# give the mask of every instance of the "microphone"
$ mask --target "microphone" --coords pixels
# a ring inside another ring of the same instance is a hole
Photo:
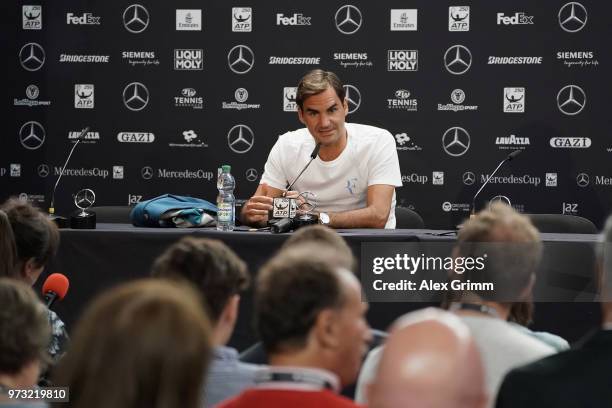
[[[283,233],[288,232],[293,229],[294,223],[292,218],[282,218],[276,222],[272,224],[271,224],[270,228],[272,233]]]
[[[471,216],[475,216],[475,205],[476,199],[480,193],[489,182],[491,179],[501,167],[505,163],[512,160],[522,152],[522,150],[516,150],[508,154],[506,158],[501,161],[495,169],[489,176],[474,196],[472,201],[472,205]]]
[[[49,217],[61,228],[67,226],[67,221],[65,217],[55,216],[54,199],[55,193],[59,183],[64,173],[66,167],[76,147],[84,138],[87,133],[91,128],[87,125],[81,132],[76,140],[76,142],[71,149],[67,158],[57,179],[52,192],[49,209],[48,208]]]
[[[286,190],[286,191],[290,191],[293,186],[295,183],[309,166],[312,162],[317,156],[321,147],[321,143],[317,143],[315,147],[310,156],[310,159],[306,165],[297,176],[293,181],[293,182],[287,185]]]
[[[44,301],[49,309],[56,300],[62,300],[68,292],[69,286],[69,282],[68,278],[64,275],[60,273],[53,273],[46,279],[43,285],[42,289],[42,293],[44,297]]]

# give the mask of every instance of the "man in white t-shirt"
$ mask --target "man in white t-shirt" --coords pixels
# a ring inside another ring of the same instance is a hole
[[[264,226],[268,219],[268,211],[272,209],[272,198],[282,196],[286,189],[308,162],[317,143],[321,145],[318,156],[294,185],[293,190],[299,192],[308,191],[315,194],[320,222],[334,228],[395,228],[395,187],[402,186],[399,163],[394,138],[388,131],[373,126],[345,123],[348,107],[343,86],[338,77],[334,73],[317,69],[306,74],[299,83],[296,98],[299,119],[306,127],[280,136],[269,155],[260,184],[254,195],[245,204],[242,211],[242,219],[245,224],[256,226]],[[289,196],[298,194],[292,191]]]

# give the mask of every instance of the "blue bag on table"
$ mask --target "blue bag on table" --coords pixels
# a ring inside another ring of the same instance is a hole
[[[183,196],[169,194],[165,194],[139,203],[134,207],[130,213],[130,220],[134,226],[143,227],[190,227],[214,225],[216,221],[217,206],[205,200],[193,197]]]

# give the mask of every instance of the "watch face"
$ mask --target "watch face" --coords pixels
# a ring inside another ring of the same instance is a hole
[[[328,215],[329,214],[324,213],[320,213],[319,216],[319,218],[322,224],[327,225],[325,224],[329,224],[330,219]]]

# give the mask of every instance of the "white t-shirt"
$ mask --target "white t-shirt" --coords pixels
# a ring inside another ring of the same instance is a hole
[[[395,141],[392,135],[384,129],[361,124],[345,123],[348,135],[346,147],[336,159],[326,162],[317,157],[291,189],[301,192],[309,191],[316,194],[317,212],[339,212],[363,208],[367,207],[367,186],[379,184],[391,185],[398,187],[402,186],[401,176]],[[277,189],[285,189],[288,183],[293,181],[309,160],[316,143],[306,127],[295,131],[288,132],[280,136],[270,152],[260,183],[265,183]],[[396,226],[395,213],[396,195],[394,191],[389,215],[385,228],[392,229]]]

